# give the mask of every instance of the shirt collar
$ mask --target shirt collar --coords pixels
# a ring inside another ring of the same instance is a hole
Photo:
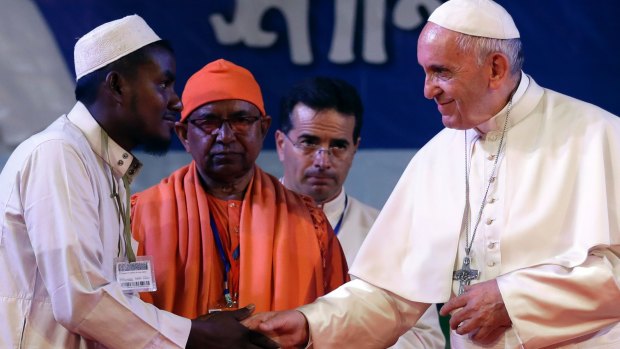
[[[317,204],[318,207],[322,209],[328,220],[332,226],[337,223],[338,220],[345,208],[346,196],[346,192],[343,186],[340,192],[334,199],[327,202],[321,204]],[[280,177],[279,180],[280,183],[286,186],[285,182],[284,177]]]
[[[476,126],[474,129],[478,135],[482,137],[493,134],[495,132],[501,132],[505,121],[508,103],[503,109],[490,119]],[[519,84],[512,98],[512,106],[514,107],[521,99],[525,93],[530,83],[529,77],[522,71]],[[506,126],[507,130],[522,120],[527,114],[516,114],[511,111],[510,117]]]
[[[331,224],[333,220],[338,220],[340,216],[343,212],[345,208],[346,194],[343,186],[340,192],[335,198],[330,201],[326,202],[321,205],[324,212]]]
[[[130,183],[141,169],[142,165],[138,159],[133,156],[130,152],[124,149],[113,140],[107,134],[96,121],[85,106],[81,102],[77,102],[67,117],[85,136],[92,149],[103,161],[109,165],[115,175],[119,177],[127,176]],[[106,146],[105,138],[107,138],[107,148]]]

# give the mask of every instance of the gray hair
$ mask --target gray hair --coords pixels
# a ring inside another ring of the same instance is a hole
[[[456,41],[459,48],[464,51],[474,51],[478,56],[478,63],[482,65],[487,56],[493,52],[499,52],[507,56],[510,66],[510,72],[513,76],[517,74],[522,70],[524,59],[522,44],[521,40],[519,38],[511,39],[497,39],[482,37],[478,37],[460,33],[459,32]]]

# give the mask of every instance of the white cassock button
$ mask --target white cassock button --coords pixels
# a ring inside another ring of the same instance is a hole
[[[494,198],[489,198],[487,202],[488,204],[492,204],[497,200]]]
[[[487,225],[491,225],[493,223],[494,219],[490,218],[488,219],[487,219],[486,223]]]
[[[491,267],[495,266],[496,263],[493,261],[489,261],[487,264],[487,266]]]
[[[490,154],[487,158],[487,159],[492,161],[493,159],[494,161],[495,155],[491,154]]]
[[[491,242],[488,244],[488,248],[491,249],[495,248],[496,244],[495,242]]]

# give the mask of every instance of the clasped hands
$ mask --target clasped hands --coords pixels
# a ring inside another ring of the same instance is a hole
[[[296,310],[289,310],[285,311],[259,313],[241,322],[250,329],[262,333],[267,336],[272,340],[278,343],[281,348],[301,348],[305,347],[309,339],[309,330],[307,321],[304,315],[300,312]]]
[[[187,348],[201,347],[222,348],[296,348],[307,346],[309,337],[309,330],[307,320],[301,312],[294,310],[260,313],[250,317],[254,306],[249,306],[233,312],[225,312],[221,314],[209,315],[204,319],[199,318],[192,322],[192,330]],[[512,324],[495,279],[466,287],[465,293],[450,300],[440,309],[440,314],[444,316],[451,314],[450,327],[461,335],[467,335],[477,344],[486,345],[494,343]],[[200,337],[201,341],[196,343],[200,346],[190,346],[195,326],[209,328],[212,336],[208,338]],[[231,337],[230,332],[238,333]]]
[[[265,312],[250,316],[254,310],[253,304],[237,310],[216,312],[201,316],[193,320],[186,348],[191,349],[198,348],[225,349],[293,348],[300,345],[304,346],[308,339],[307,323],[305,317],[299,311]]]
[[[465,293],[450,300],[440,309],[440,315],[445,316],[451,313],[450,328],[460,335],[469,335],[470,339],[476,343],[482,345],[486,345],[494,343],[512,324],[506,308],[496,280],[493,279],[473,285],[465,287]]]

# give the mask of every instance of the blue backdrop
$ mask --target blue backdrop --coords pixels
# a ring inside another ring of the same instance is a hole
[[[416,58],[416,39],[428,15],[441,1],[437,0],[211,0],[197,1],[111,0],[101,1],[35,0],[55,36],[69,68],[73,72],[72,49],[78,37],[101,23],[135,13],[143,17],[160,36],[171,40],[177,54],[178,80],[177,89],[180,94],[187,77],[207,63],[218,58],[224,58],[246,67],[253,72],[263,89],[267,112],[277,119],[280,96],[295,82],[311,75],[329,75],[346,79],[358,88],[366,107],[362,148],[419,148],[443,127],[434,102],[423,98],[423,75]],[[598,105],[616,114],[620,114],[620,100],[618,92],[620,49],[618,43],[620,6],[616,0],[521,0],[517,1],[499,1],[512,15],[521,33],[526,55],[525,70],[541,85]],[[266,140],[265,148],[274,148],[271,134]],[[276,120],[271,132],[279,125]]]

